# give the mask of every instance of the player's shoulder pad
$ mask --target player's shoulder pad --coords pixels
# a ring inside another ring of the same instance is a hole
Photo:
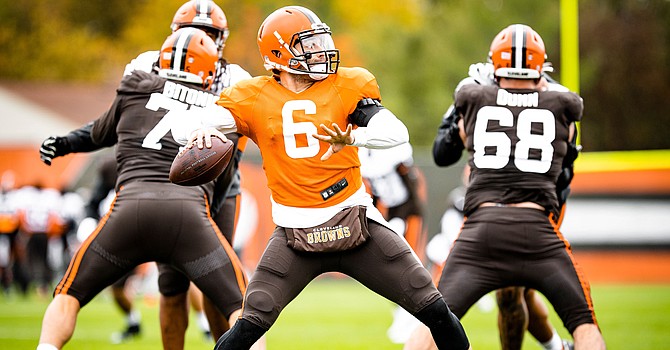
[[[495,88],[495,86],[485,85],[487,86],[476,84],[466,84],[457,89],[455,93],[455,99],[462,100],[469,100],[477,98],[488,88]]]
[[[374,75],[366,69],[361,67],[340,67],[337,72],[335,82],[336,85],[345,86],[352,88],[355,88],[363,86],[376,79]]]
[[[564,112],[570,121],[577,121],[581,120],[584,107],[583,103],[583,99],[577,94],[573,92],[569,91],[546,91],[542,94],[546,94],[547,98],[553,98],[557,99],[560,104],[564,107]]]
[[[566,87],[558,83],[548,81],[547,84],[547,91],[567,92],[571,91]]]
[[[331,82],[333,87],[337,90],[344,102],[347,106],[345,108],[352,112],[360,99],[365,98],[369,98],[376,99],[381,101],[381,93],[376,79],[372,73],[365,69],[360,67],[348,68],[350,67],[343,68],[341,67],[335,75],[328,78],[327,81]]]
[[[569,105],[571,107],[583,108],[583,99],[577,94],[573,92],[569,91],[557,91],[555,92],[558,96],[558,97],[562,103]]]
[[[458,91],[462,86],[474,84],[478,85],[489,86],[496,85],[496,84],[495,80],[482,76],[468,76],[460,81],[457,86],[455,90],[456,91]]]
[[[161,78],[156,75],[142,71],[136,70],[131,73],[130,75],[124,76],[117,91],[120,93],[134,93],[138,92],[143,93],[161,91],[166,79]]]
[[[459,91],[462,87],[468,85],[475,84],[479,85],[479,84],[476,79],[475,79],[471,77],[467,77],[463,79],[457,84],[457,85],[454,91],[455,93]]]
[[[223,90],[220,95],[223,98],[235,103],[243,101],[258,96],[262,90],[270,84],[274,82],[274,78],[270,76],[260,76],[242,80],[234,85]]]

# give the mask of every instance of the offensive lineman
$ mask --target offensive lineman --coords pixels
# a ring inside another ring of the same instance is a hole
[[[59,349],[72,337],[78,311],[101,291],[140,263],[154,261],[171,264],[193,281],[234,324],[241,310],[242,297],[247,283],[243,269],[232,249],[214,223],[208,210],[214,187],[213,183],[195,187],[183,187],[170,183],[167,176],[172,162],[179,148],[170,135],[166,115],[171,108],[205,108],[217,99],[205,89],[212,83],[218,57],[216,44],[202,31],[194,28],[183,28],[172,34],[162,46],[159,75],[136,71],[123,79],[117,92],[117,97],[108,111],[91,125],[90,134],[92,145],[98,147],[117,146],[116,155],[118,166],[117,197],[111,209],[74,256],[63,278],[55,289],[54,298],[45,312],[38,350]]]
[[[547,90],[541,82],[541,74],[546,55],[543,40],[532,28],[521,24],[508,26],[494,38],[489,54],[499,86],[470,84],[457,89],[454,105],[456,115],[461,117],[458,123],[459,136],[469,155],[468,163],[471,168],[470,182],[465,197],[464,211],[466,218],[461,233],[449,255],[438,287],[459,318],[483,295],[502,287],[521,285],[538,290],[548,298],[575,340],[575,349],[604,349],[605,345],[596,321],[589,286],[573,259],[570,246],[559,231],[560,205],[557,193],[557,183],[563,171],[575,130],[574,123],[582,118],[583,103],[580,97],[572,92]],[[420,329],[407,344],[406,349],[429,349],[430,339],[425,329]]]

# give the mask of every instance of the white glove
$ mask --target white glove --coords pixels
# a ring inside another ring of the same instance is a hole
[[[490,63],[476,63],[470,65],[468,75],[475,80],[476,83],[482,85],[495,85],[494,70],[494,66]]]
[[[137,70],[146,72],[151,73],[154,68],[154,64],[158,61],[159,55],[159,51],[148,51],[138,55],[138,56],[130,61],[126,66],[124,70],[124,76],[131,75],[133,71]]]

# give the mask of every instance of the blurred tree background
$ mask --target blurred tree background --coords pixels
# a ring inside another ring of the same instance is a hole
[[[441,116],[452,101],[454,87],[467,73],[470,63],[486,61],[490,41],[503,28],[512,23],[525,23],[534,28],[544,39],[549,58],[556,68],[555,78],[560,78],[561,69],[559,39],[560,1],[508,0],[375,0],[340,1],[216,0],[227,15],[231,32],[224,54],[230,61],[241,65],[255,75],[265,74],[256,46],[255,37],[260,23],[274,9],[290,4],[303,5],[313,10],[333,29],[336,45],[342,52],[343,66],[364,66],[377,76],[385,103],[410,127],[412,143],[418,146],[430,146]],[[581,93],[585,102],[582,143],[587,151],[661,149],[670,149],[670,0],[583,0],[579,2]],[[123,1],[95,0],[0,0],[0,80],[119,82],[124,65],[142,51],[159,49],[168,33],[172,16],[184,0],[145,0]]]

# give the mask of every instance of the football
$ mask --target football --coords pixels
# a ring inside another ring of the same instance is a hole
[[[169,178],[172,183],[184,186],[196,186],[204,184],[217,178],[223,171],[229,163],[233,156],[235,147],[233,142],[229,140],[223,141],[217,137],[211,137],[212,147],[208,148],[204,147],[200,149],[195,145],[191,148],[182,150],[174,159],[170,169]]]

